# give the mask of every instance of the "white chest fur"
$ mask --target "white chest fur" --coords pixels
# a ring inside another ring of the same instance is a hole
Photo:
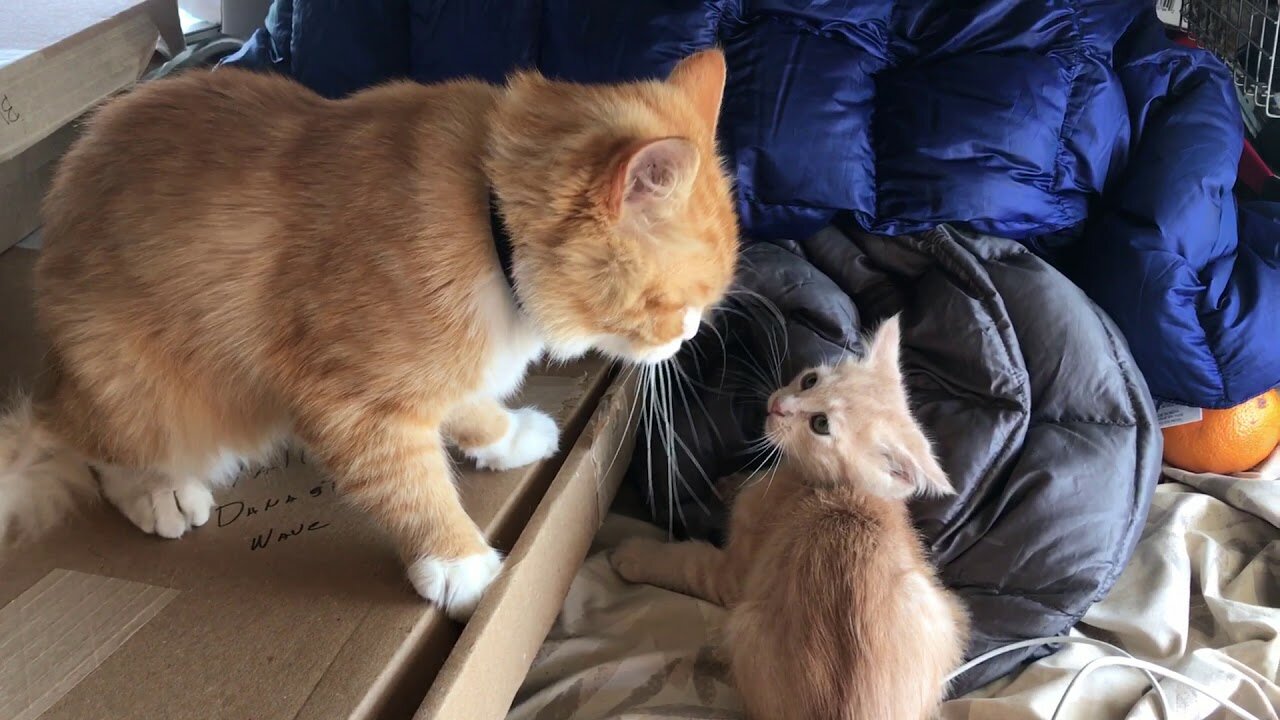
[[[481,282],[476,294],[476,308],[479,321],[487,331],[489,352],[484,360],[485,368],[479,395],[505,399],[515,392],[523,381],[530,364],[540,358],[546,345],[532,324],[519,310],[504,276],[499,272]]]

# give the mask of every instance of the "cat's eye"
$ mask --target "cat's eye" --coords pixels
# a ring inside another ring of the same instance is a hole
[[[825,414],[819,413],[812,416],[809,423],[813,432],[820,435],[830,435],[830,430],[828,417]]]
[[[807,390],[813,388],[818,382],[818,376],[816,372],[810,372],[803,376],[800,383],[801,390]]]

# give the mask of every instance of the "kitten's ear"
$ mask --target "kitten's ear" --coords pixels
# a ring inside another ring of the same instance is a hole
[[[714,134],[720,112],[726,80],[727,68],[723,52],[718,49],[710,49],[695,54],[679,62],[668,78],[668,82],[684,91],[692,101],[699,115]]]
[[[900,354],[901,332],[899,315],[894,315],[882,323],[873,337],[867,357],[869,364],[878,369],[896,376],[900,375]]]
[[[685,138],[671,137],[651,141],[635,146],[624,152],[616,165],[609,195],[610,210],[615,218],[651,218],[676,202],[682,202],[689,191],[698,170],[700,160],[695,145]]]
[[[956,493],[945,472],[937,461],[932,452],[928,441],[920,431],[913,429],[911,436],[900,443],[896,442],[888,444],[883,450],[889,473],[894,480],[912,488],[912,494],[929,497],[950,496]]]

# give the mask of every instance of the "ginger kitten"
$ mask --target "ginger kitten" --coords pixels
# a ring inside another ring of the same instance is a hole
[[[331,471],[342,494],[374,517],[395,538],[417,591],[458,619],[467,619],[502,563],[460,505],[444,442],[452,442],[484,468],[509,469],[548,457],[557,450],[557,427],[543,412],[504,406],[538,357],[571,358],[595,349],[622,360],[651,364],[669,358],[695,333],[705,310],[722,297],[733,275],[738,241],[729,183],[716,154],[715,132],[725,79],[723,55],[711,50],[686,59],[663,81],[585,87],[521,72],[502,88],[468,80],[427,86],[400,81],[330,101],[283,77],[221,68],[148,84],[100,109],[61,164],[44,207],[44,245],[36,275],[38,325],[51,344],[46,374],[31,407],[21,405],[0,423],[0,536],[29,537],[45,528],[75,496],[97,492],[84,463],[97,469],[103,495],[144,531],[173,539],[206,522],[214,502],[209,488],[289,437],[302,441]]]
[[[771,396],[765,430],[782,455],[776,474],[743,488],[733,504],[728,546],[724,551],[703,542],[665,543],[637,538],[620,545],[610,559],[625,580],[652,584],[697,596],[730,608],[727,639],[732,674],[749,714],[755,720],[922,720],[932,717],[944,695],[944,677],[961,662],[967,641],[968,619],[960,602],[941,585],[907,516],[906,500],[914,494],[954,492],[910,413],[899,367],[899,325],[896,316],[879,329],[864,360],[848,360],[807,371]]]

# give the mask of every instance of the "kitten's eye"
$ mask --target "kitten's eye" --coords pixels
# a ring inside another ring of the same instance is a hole
[[[802,377],[800,385],[801,390],[808,390],[815,386],[818,382],[818,376],[816,372],[811,372]]]
[[[809,423],[811,428],[814,433],[825,436],[830,434],[829,422],[828,417],[824,414],[819,413],[812,416]]]

